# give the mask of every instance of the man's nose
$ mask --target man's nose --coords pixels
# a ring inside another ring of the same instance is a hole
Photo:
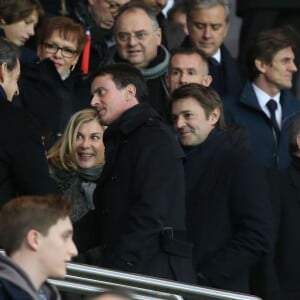
[[[90,103],[92,107],[95,107],[99,105],[100,104],[100,100],[98,96],[97,95],[93,95],[93,96]]]

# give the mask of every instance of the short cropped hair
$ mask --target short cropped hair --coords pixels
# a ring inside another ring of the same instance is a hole
[[[66,40],[73,41],[77,41],[77,53],[81,53],[85,45],[86,41],[86,37],[84,27],[79,23],[75,21],[69,17],[63,16],[57,16],[55,17],[47,18],[41,25],[38,30],[37,35],[38,44],[43,45],[46,40],[54,33],[52,32],[58,31],[61,38]]]
[[[71,209],[71,204],[70,199],[64,196],[57,195],[37,196],[31,195],[33,196],[24,196],[12,199],[3,206],[0,211],[0,248],[3,248],[8,256],[9,256],[20,248],[29,230],[35,229],[45,236],[48,234],[50,227],[56,224],[59,219],[64,219],[70,215]]]
[[[202,60],[205,64],[207,68],[206,73],[209,74],[209,68],[207,55],[201,50],[194,47],[177,47],[179,48],[174,48],[171,50],[170,50],[169,69],[170,71],[170,67],[172,59],[175,55],[180,54],[187,55],[191,55],[196,54],[200,56]]]
[[[248,71],[249,69],[249,77],[252,82],[260,73],[255,64],[255,60],[258,59],[266,64],[270,65],[272,62],[274,57],[279,51],[289,47],[291,47],[295,53],[297,46],[295,42],[297,39],[297,33],[290,27],[286,26],[284,27],[280,27],[263,31],[257,34],[254,38],[249,41],[246,52]]]
[[[205,113],[207,119],[215,108],[220,110],[220,117],[217,123],[217,127],[222,130],[226,130],[226,127],[224,118],[223,105],[222,101],[220,97],[216,91],[210,87],[206,87],[200,84],[196,83],[191,83],[181,86],[173,91],[171,95],[171,104],[184,98],[192,98],[196,100],[203,109]]]
[[[0,18],[2,18],[8,25],[11,24],[18,22],[25,19],[31,15],[35,10],[40,18],[44,15],[44,11],[42,6],[39,0],[0,0]]]
[[[134,85],[136,89],[136,98],[140,103],[145,101],[148,95],[148,91],[146,82],[140,70],[134,67],[127,63],[117,63],[113,64],[109,64],[102,67],[97,70],[91,77],[92,82],[96,77],[101,76],[110,75],[113,81],[118,89],[122,89],[126,87],[130,84]]]
[[[75,143],[77,135],[79,130],[82,125],[92,121],[96,120],[103,129],[104,131],[104,126],[100,122],[99,115],[95,109],[84,109],[77,112],[73,115],[68,123],[64,132],[61,138],[52,146],[48,152],[47,157],[50,162],[55,166],[66,170],[72,172],[78,172],[78,167],[75,157]]]
[[[0,37],[0,65],[6,63],[7,65],[8,70],[11,71],[16,68],[17,64],[19,60],[20,55],[20,51],[18,47],[16,45],[4,38]]]
[[[220,5],[224,7],[225,12],[225,16],[226,22],[229,22],[230,12],[231,4],[230,0],[188,0],[187,3],[187,20],[189,20],[194,9],[205,9],[214,7],[218,5]]]

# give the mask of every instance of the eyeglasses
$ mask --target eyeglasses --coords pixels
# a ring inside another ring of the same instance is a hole
[[[119,10],[121,6],[121,4],[111,1],[106,0],[105,2],[109,5],[108,6],[109,10],[113,13],[117,13]]]
[[[55,43],[51,43],[45,42],[44,45],[45,48],[48,53],[55,54],[59,51],[57,50],[61,50],[61,53],[63,57],[68,58],[72,58],[77,52],[77,50],[72,49],[68,47],[60,47],[56,44]]]
[[[143,31],[138,31],[133,33],[121,32],[117,33],[115,36],[116,39],[121,42],[125,42],[129,41],[132,37],[136,37],[135,38],[142,41],[147,39],[150,35],[156,31],[158,29],[156,29],[151,32]]]

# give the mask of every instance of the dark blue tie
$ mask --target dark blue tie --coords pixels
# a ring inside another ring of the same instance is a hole
[[[280,129],[276,119],[275,112],[277,108],[277,103],[274,99],[270,99],[266,104],[271,116],[270,120],[271,120],[272,125],[275,130],[277,135],[281,134],[280,133]]]
[[[221,65],[215,58],[211,57],[208,58],[209,68],[209,72],[213,79],[211,86],[213,88],[220,94],[218,95],[224,95],[225,93],[224,87],[223,86],[224,84],[222,78],[222,74]]]

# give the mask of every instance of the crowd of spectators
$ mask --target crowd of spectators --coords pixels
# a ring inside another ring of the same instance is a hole
[[[0,219],[0,247],[5,249],[8,257],[0,260],[0,294],[31,299],[59,299],[56,290],[43,283],[49,277],[63,278],[65,270],[61,263],[52,269],[48,264],[43,270],[44,258],[57,250],[67,262],[79,252],[78,261],[113,269],[176,280],[209,287],[258,295],[266,300],[294,300],[300,298],[300,240],[298,232],[300,215],[300,153],[300,101],[294,93],[298,71],[300,6],[294,1],[278,1],[270,6],[271,1],[237,1],[237,13],[243,20],[240,39],[238,63],[223,43],[230,29],[231,0],[176,0],[166,16],[163,12],[169,0],[0,0],[0,119],[2,131],[0,138]],[[41,214],[49,209],[54,216],[26,224],[8,221],[11,216],[20,220],[34,218],[29,208]],[[125,292],[117,291],[97,296],[92,299],[132,299]],[[22,231],[13,250],[10,245],[9,234],[1,235],[5,231]],[[57,239],[63,227],[65,236],[63,246],[58,242],[47,252],[49,241]],[[38,270],[39,276],[26,270],[27,260]],[[14,278],[18,278],[18,285],[13,285]],[[59,200],[64,211],[59,212]]]

